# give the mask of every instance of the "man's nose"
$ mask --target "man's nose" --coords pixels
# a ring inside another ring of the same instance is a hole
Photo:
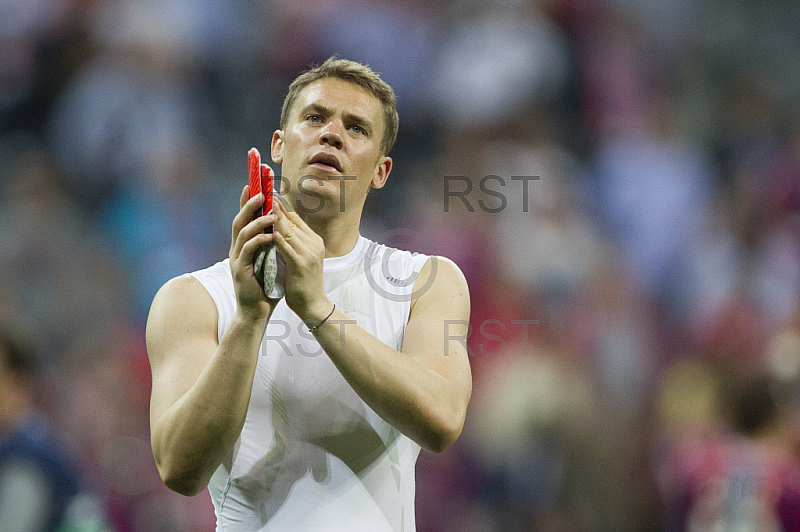
[[[342,147],[341,125],[339,124],[337,120],[331,120],[320,134],[320,144],[328,144],[338,149]]]

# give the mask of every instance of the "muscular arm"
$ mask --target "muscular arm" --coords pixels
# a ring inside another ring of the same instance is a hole
[[[186,495],[194,495],[206,487],[214,471],[231,450],[243,427],[249,402],[259,349],[269,315],[274,307],[268,302],[253,275],[253,260],[257,247],[273,238],[260,232],[272,221],[268,216],[251,221],[260,201],[256,198],[247,202],[247,187],[240,198],[241,210],[234,220],[230,257],[237,302],[237,310],[230,327],[219,341],[217,331],[217,311],[211,296],[197,280],[187,275],[169,281],[157,294],[152,305],[147,326],[147,347],[153,378],[150,415],[152,449],[160,475],[169,488]]]
[[[185,276],[170,281],[158,293],[153,303],[147,329],[147,343],[153,375],[151,403],[151,441],[156,464],[164,482],[173,490],[188,495],[193,495],[204,489],[214,471],[231,449],[243,427],[257,361],[257,353],[263,334],[263,324],[236,317],[221,341],[217,342],[217,312],[211,297],[196,279]]]
[[[429,451],[440,452],[454,442],[461,433],[471,392],[471,374],[464,342],[454,339],[465,338],[469,312],[469,299],[467,285],[459,269],[449,260],[439,258],[431,288],[414,301],[400,352],[394,350],[354,323],[340,324],[351,318],[337,308],[331,317],[314,332],[328,355],[348,382],[365,402],[385,420]],[[430,259],[416,280],[415,289],[424,286],[431,273]]]

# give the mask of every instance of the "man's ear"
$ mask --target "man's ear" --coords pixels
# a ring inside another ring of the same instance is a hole
[[[376,168],[376,170],[371,182],[371,188],[380,189],[385,185],[391,171],[393,162],[391,158],[387,156],[382,156]]]
[[[273,134],[271,144],[271,158],[274,163],[281,164],[283,160],[283,150],[284,146],[283,137],[283,130],[276,130]]]

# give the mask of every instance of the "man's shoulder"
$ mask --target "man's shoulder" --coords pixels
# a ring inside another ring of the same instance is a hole
[[[469,308],[469,291],[466,279],[459,267],[449,258],[437,255],[426,255],[413,284],[411,310],[413,314],[423,301],[425,306],[432,305],[437,306],[446,300],[459,302],[458,304]]]
[[[183,289],[190,290],[200,288],[209,294],[215,301],[221,298],[233,297],[234,289],[229,260],[225,259],[209,267],[191,272],[175,278],[168,283],[175,283],[179,289]]]
[[[426,260],[423,264],[416,282],[418,284],[437,284],[446,286],[451,288],[461,286],[466,290],[467,284],[466,279],[463,273],[456,263],[447,257],[436,255],[425,256]]]
[[[185,274],[185,275],[199,279],[210,277],[230,278],[230,262],[227,258],[208,267]],[[179,279],[185,276],[180,276],[175,279]]]
[[[171,322],[181,315],[192,316],[196,319],[206,315],[216,321],[217,315],[218,299],[227,297],[228,292],[233,298],[232,281],[230,274],[230,268],[226,259],[208,268],[175,277],[166,282],[158,291],[153,300],[148,318],[148,327],[154,323]]]
[[[447,257],[433,254],[429,254],[398,248],[362,237],[367,243],[365,254],[365,261],[367,265],[373,267],[380,264],[390,271],[396,269],[398,265],[411,270],[415,277],[415,285],[414,292],[418,291],[420,285],[427,285],[437,281],[441,284],[467,286],[466,279],[462,271],[456,263]],[[394,236],[404,236],[401,232]]]
[[[184,274],[168,281],[159,289],[151,305],[145,332],[148,354],[152,364],[167,356],[175,342],[191,338],[207,337],[216,338],[219,315],[217,304],[210,292],[197,278],[190,274]]]
[[[154,298],[151,308],[151,319],[156,314],[159,309],[184,311],[191,309],[197,310],[198,307],[206,307],[209,303],[213,304],[210,293],[205,284],[193,274],[184,274],[173,278],[166,282],[159,290]]]
[[[367,244],[365,247],[365,255],[368,262],[381,261],[387,261],[409,263],[417,264],[417,270],[432,256],[416,251],[401,248],[364,238]]]

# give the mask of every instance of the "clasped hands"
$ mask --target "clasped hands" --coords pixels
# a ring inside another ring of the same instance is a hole
[[[240,199],[240,210],[233,220],[229,258],[239,312],[248,319],[263,321],[269,316],[277,303],[266,298],[253,270],[254,261],[259,248],[273,242],[284,264],[284,282],[286,304],[306,323],[318,322],[325,318],[332,305],[325,294],[323,284],[323,266],[325,247],[323,239],[309,227],[303,219],[285,203],[285,199],[275,196],[271,214],[254,218],[265,200],[262,193],[249,199],[249,185],[244,187]],[[264,231],[273,224],[273,230],[270,234]]]

